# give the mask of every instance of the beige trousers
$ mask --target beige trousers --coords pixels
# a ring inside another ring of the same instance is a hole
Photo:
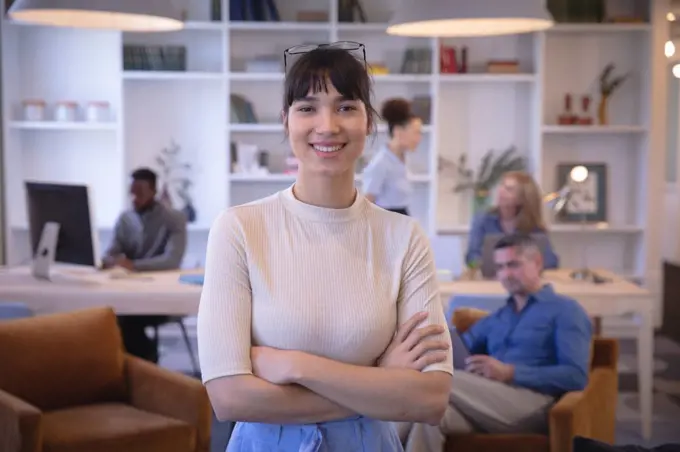
[[[455,371],[448,407],[439,427],[426,424],[402,422],[394,423],[406,452],[442,452],[445,440],[445,435],[476,432],[495,433],[543,433],[547,431],[547,413],[556,399],[527,389],[505,384],[463,371]]]

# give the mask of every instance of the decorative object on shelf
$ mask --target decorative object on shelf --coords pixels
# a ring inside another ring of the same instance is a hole
[[[457,59],[456,54],[456,50],[457,50],[455,46],[447,46],[442,44],[440,47],[440,73],[444,74],[448,74],[459,73],[459,68]]]
[[[593,120],[592,116],[590,112],[591,101],[591,97],[588,95],[583,95],[581,98],[581,113],[577,116],[577,120],[576,122],[580,125],[593,125]]]
[[[563,111],[558,117],[558,125],[569,125],[574,124],[576,117],[573,112],[572,99],[572,94],[567,93],[564,98]]]
[[[480,36],[514,34],[545,30],[553,25],[553,19],[545,7],[545,0],[515,0],[511,2],[494,0],[423,0],[418,2],[411,0],[399,0],[387,29],[387,34],[400,36],[425,37]]]
[[[45,115],[46,101],[39,99],[27,99],[22,102],[23,116],[23,120],[28,121],[41,121],[45,120]]]
[[[127,44],[123,46],[123,70],[171,71],[186,71],[187,51],[185,46],[177,45],[154,46]]]
[[[51,26],[86,28],[111,29],[132,32],[148,32],[178,30],[183,28],[184,24],[181,14],[181,8],[177,7],[176,2],[165,0],[87,0],[16,0],[8,10],[8,16],[15,21]]]
[[[179,210],[185,213],[188,222],[192,223],[196,221],[197,214],[190,194],[190,190],[193,184],[187,173],[191,171],[192,167],[190,163],[182,162],[178,159],[182,149],[173,139],[168,147],[164,147],[156,158],[156,163],[161,169],[161,179],[160,202],[164,203],[170,207],[175,208],[173,200],[176,197],[180,198],[182,205]]]
[[[490,60],[487,64],[487,73],[493,73],[504,74],[519,73],[519,60]]]
[[[243,96],[238,94],[232,93],[230,96],[230,119],[231,123],[259,123],[253,107],[252,103]]]
[[[557,23],[600,23],[605,21],[605,0],[547,0],[547,7]]]
[[[77,116],[78,104],[72,101],[60,101],[55,104],[54,113],[54,120],[61,122],[71,122],[75,121]]]
[[[328,11],[320,10],[302,10],[297,12],[296,17],[297,22],[328,22],[329,18]]]
[[[259,22],[268,21],[272,21],[276,22],[280,21],[280,15],[278,9],[274,0],[243,0],[239,1],[229,1],[229,21],[255,21]]]
[[[384,63],[380,62],[369,62],[368,64],[367,62],[368,71],[371,76],[380,75],[386,75],[390,73],[389,68]]]
[[[557,218],[562,222],[577,223],[607,222],[607,167],[605,163],[560,163],[557,167],[557,189],[561,189],[566,186],[570,188],[571,194],[569,199]],[[572,174],[572,169],[577,167],[582,168],[577,171],[586,172],[586,177],[579,176],[579,173]]]
[[[85,110],[85,118],[87,122],[105,122],[110,120],[110,104],[105,101],[92,101],[88,102]]]
[[[599,78],[600,102],[598,106],[598,121],[600,125],[605,125],[609,124],[608,111],[608,106],[609,100],[614,93],[628,77],[629,73],[618,76],[611,76],[616,66],[612,63],[609,63],[603,70]]]
[[[211,9],[210,13],[211,21],[221,22],[222,18],[222,0],[211,0]],[[230,4],[231,6],[231,1]]]
[[[359,0],[338,0],[338,22],[345,23],[351,23],[355,22],[355,18],[358,16],[360,22],[365,23],[367,19],[364,9]]]
[[[586,165],[578,165],[563,164],[558,167],[558,174],[564,178],[564,182],[556,192],[550,193],[544,196],[543,200],[547,207],[555,213],[556,217],[561,217],[570,209],[570,203],[579,198],[584,199],[584,187],[593,176]],[[582,241],[582,248],[581,252],[583,264],[581,268],[571,273],[571,278],[581,280],[597,283],[601,283],[608,282],[608,278],[602,277],[588,268],[587,259],[587,245]],[[585,229],[587,210],[581,208],[581,224]],[[585,195],[586,198],[592,195]]]
[[[460,155],[457,162],[451,162],[440,156],[438,169],[441,171],[448,167],[455,171],[454,177],[458,180],[453,190],[456,194],[466,191],[472,191],[473,201],[473,215],[490,207],[490,194],[500,180],[503,174],[510,171],[522,171],[526,169],[526,158],[516,154],[516,146],[509,146],[497,159],[493,160],[494,150],[489,150],[483,157],[476,178],[472,169],[468,168],[468,159],[465,153]]]
[[[241,142],[237,142],[236,145],[237,161],[236,172],[242,174],[259,175],[266,174],[266,168],[262,168],[259,163],[258,159],[259,147],[255,144]]]

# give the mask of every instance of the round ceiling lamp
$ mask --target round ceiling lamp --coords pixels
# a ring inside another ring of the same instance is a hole
[[[464,37],[515,34],[542,31],[552,26],[555,22],[545,6],[545,0],[400,0],[387,28],[387,33],[391,35],[417,37]]]
[[[173,5],[177,3],[169,0],[16,0],[9,10],[8,15],[13,21],[42,25],[66,27],[119,30],[123,31],[140,32],[171,31],[180,29],[184,26],[181,9]]]

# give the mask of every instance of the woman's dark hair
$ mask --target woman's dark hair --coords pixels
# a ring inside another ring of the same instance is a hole
[[[369,125],[372,127],[375,123],[374,119],[375,111],[371,103],[372,83],[364,63],[360,61],[347,50],[329,47],[321,47],[300,55],[290,68],[285,78],[284,89],[283,112],[287,114],[294,101],[307,97],[310,91],[316,93],[322,91],[328,92],[327,80],[330,80],[331,84],[342,96],[352,100],[359,100],[364,103],[367,112]]]
[[[407,125],[410,121],[416,117],[411,110],[411,105],[408,100],[401,98],[393,98],[384,102],[381,111],[381,117],[387,122],[389,134],[391,136],[395,127]]]

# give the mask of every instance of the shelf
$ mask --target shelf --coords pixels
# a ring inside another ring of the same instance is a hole
[[[388,23],[338,23],[337,28],[339,32],[376,32],[385,33],[388,26]]]
[[[652,28],[650,24],[646,23],[563,23],[561,24],[557,24],[547,30],[548,33],[572,33],[577,34],[610,33],[633,32],[643,32],[650,31]]]
[[[625,134],[644,133],[648,130],[644,126],[626,125],[609,125],[605,126],[595,125],[588,126],[570,125],[543,125],[543,133],[548,134],[580,134],[584,135],[591,134]]]
[[[188,223],[187,226],[187,230],[191,232],[192,231],[202,232],[203,231],[208,232],[211,226],[199,223]],[[21,232],[28,232],[29,228],[27,224],[17,224],[10,226],[10,230]],[[108,224],[101,224],[96,227],[96,231],[101,232],[110,232],[114,230],[114,225]]]
[[[595,233],[599,234],[606,233],[613,234],[611,233],[624,234],[636,234],[644,231],[643,227],[635,226],[611,226],[607,224],[591,224],[583,225],[577,223],[573,224],[553,224],[548,226],[549,231],[552,233],[578,233],[582,234],[587,233]]]
[[[598,225],[587,225],[583,226],[579,224],[553,224],[548,226],[549,233],[557,233],[564,234],[568,233],[581,234],[637,234],[644,231],[643,227],[635,226],[620,226]],[[456,226],[440,228],[436,231],[440,235],[467,235],[470,231],[470,225],[458,225]]]
[[[188,21],[184,23],[184,30],[195,30],[218,31],[222,31],[226,29],[225,23],[220,21]]]
[[[229,72],[229,79],[233,81],[284,81],[284,74],[275,72],[269,73],[261,73],[239,72]]]
[[[386,124],[380,123],[382,124],[378,124],[376,128],[378,133],[386,133],[388,130],[388,125]],[[424,133],[429,133],[433,130],[433,126],[430,124],[423,124],[421,130]]]
[[[229,175],[229,179],[233,182],[246,183],[291,183],[295,181],[297,175],[291,174],[277,174],[255,175],[233,173]],[[414,183],[427,183],[431,181],[429,174],[417,174],[409,177],[409,180]],[[361,174],[357,174],[355,178],[356,181],[360,181],[362,178]]]
[[[118,123],[114,122],[105,123],[101,122],[97,123],[81,122],[68,122],[46,121],[14,121],[9,123],[9,129],[28,130],[39,130],[78,131],[114,131],[118,129]]]
[[[231,132],[251,133],[270,132],[283,132],[283,125],[274,123],[269,124],[251,123],[236,123],[234,124],[230,124],[228,127]]]
[[[276,174],[254,175],[233,173],[228,176],[232,182],[251,183],[282,183],[280,182],[290,183],[294,182],[297,176],[290,174]]]
[[[127,70],[123,72],[123,78],[126,80],[148,80],[171,81],[175,80],[180,81],[204,80],[209,81],[220,81],[224,79],[223,74],[214,72],[182,71],[155,71],[133,70]]]
[[[432,74],[377,74],[371,76],[375,82],[400,82],[405,83],[412,82],[416,82],[420,83],[425,82],[431,82],[433,78]]]
[[[433,79],[431,74],[381,74],[371,76],[375,82],[409,83],[413,82],[418,83],[429,83]],[[281,81],[285,78],[283,73],[260,73],[238,72],[231,72],[229,75],[230,80],[239,81]]]
[[[469,225],[459,225],[455,226],[447,227],[437,229],[437,234],[439,235],[450,236],[465,235],[469,233],[470,229]]]
[[[328,31],[330,24],[326,22],[267,22],[233,21],[228,23],[228,29],[232,30],[251,31],[284,31],[288,32],[309,31]]]
[[[536,75],[531,73],[507,74],[481,73],[466,73],[462,74],[440,74],[439,77],[442,83],[487,83],[510,82],[532,82],[536,81]]]
[[[283,132],[284,129],[282,124],[272,123],[233,123],[228,126],[228,128],[231,132],[238,133],[276,133]],[[378,133],[386,133],[388,129],[387,124],[378,124],[376,128]],[[432,131],[432,125],[427,124],[422,126],[422,133],[428,133]]]

